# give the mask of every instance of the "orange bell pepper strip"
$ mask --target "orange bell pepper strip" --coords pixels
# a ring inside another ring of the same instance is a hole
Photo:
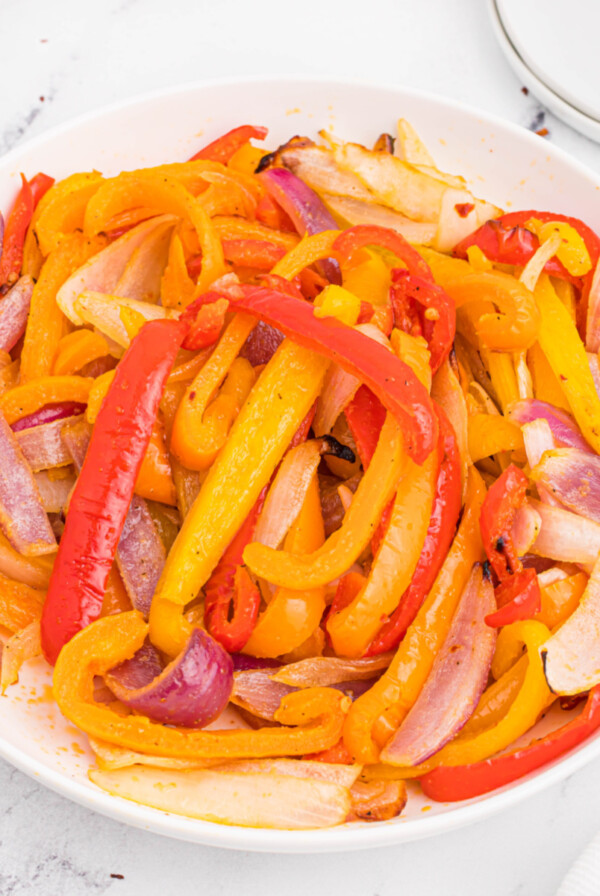
[[[388,669],[369,691],[354,702],[349,712],[344,731],[344,741],[355,761],[372,763],[378,760],[379,751],[399,726],[416,700],[431,669],[435,657],[447,634],[455,608],[474,564],[484,557],[479,532],[479,516],[485,493],[483,482],[475,469],[470,469],[465,508],[458,531],[435,583],[400,645]]]
[[[87,403],[90,390],[94,382],[92,378],[77,376],[43,376],[12,388],[0,396],[0,409],[10,426],[23,417],[28,416],[46,405],[64,402]]]
[[[189,274],[181,239],[178,234],[174,233],[171,239],[167,264],[161,280],[161,303],[164,307],[179,308],[184,308],[192,301],[195,293],[195,282]]]
[[[419,560],[429,525],[439,465],[439,453],[433,451],[421,466],[417,466],[410,458],[406,457],[404,470],[399,481],[389,523],[375,557],[365,586],[350,605],[328,619],[327,627],[336,655],[358,657],[363,654],[381,627],[381,622],[395,610],[401,597],[411,581]]]
[[[176,493],[169,454],[166,446],[164,426],[159,415],[154,426],[150,440],[135,486],[135,493],[144,498],[172,506],[176,506]]]
[[[39,621],[45,596],[45,592],[11,579],[0,573],[0,625],[13,633],[19,631],[35,621]]]
[[[325,608],[325,593],[323,587],[299,592],[280,587],[266,608],[260,615],[243,652],[252,656],[273,658],[290,652],[307,640],[319,625]],[[317,475],[312,479],[299,515],[284,542],[285,549],[298,554],[309,553],[319,548],[325,539]]]
[[[32,228],[35,233],[41,253],[45,257],[55,250],[65,235],[83,228],[84,215],[87,203],[105,180],[98,171],[76,173],[55,184],[40,201],[32,220]]]
[[[191,223],[196,231],[202,252],[203,260],[202,271],[197,284],[197,294],[203,293],[212,282],[226,272],[221,243],[207,214],[196,197],[173,177],[158,173],[126,172],[105,182],[90,200],[85,213],[84,232],[93,235],[103,232],[114,215],[134,206],[146,206],[174,214]]]
[[[22,383],[51,373],[61,339],[71,327],[69,322],[56,302],[56,294],[61,285],[92,256],[104,247],[105,239],[99,238],[86,239],[80,232],[65,237],[45,262],[33,291],[21,358],[20,379]]]
[[[128,595],[119,572],[115,565],[112,566],[108,576],[100,617],[102,617],[114,615],[132,610],[131,600]]]
[[[209,467],[226,440],[235,412],[230,415],[225,413],[231,406],[231,401],[219,411],[219,407],[215,408],[216,414],[207,415],[210,401],[228,373],[245,342],[255,325],[254,319],[247,315],[237,314],[229,324],[214,351],[188,388],[176,412],[171,437],[171,451],[188,469],[203,470]]]
[[[486,273],[469,273],[458,279],[437,280],[459,308],[471,302],[492,302],[500,311],[485,313],[479,318],[476,327],[478,337],[488,349],[500,351],[515,351],[529,348],[536,341],[540,327],[540,315],[532,292],[512,276],[498,271]]]
[[[87,329],[80,329],[68,334],[61,339],[58,346],[58,353],[53,368],[53,374],[58,375],[68,375],[76,373],[89,363],[105,356],[109,353],[109,346],[104,337],[100,334]]]
[[[285,696],[274,717],[281,726],[250,730],[204,730],[175,728],[159,724],[142,715],[124,717],[105,705],[96,702],[93,697],[94,677],[105,673],[130,657],[143,645],[149,629],[140,613],[133,611],[99,619],[83,630],[62,649],[55,667],[53,683],[54,697],[63,715],[87,734],[113,744],[147,754],[186,758],[256,758],[286,755],[302,755],[327,749],[337,743],[340,737],[349,699],[333,688],[313,688],[298,691]]]
[[[546,625],[550,629],[554,629],[565,621],[577,607],[586,587],[588,578],[584,572],[578,572],[571,576],[540,588],[541,596],[541,608],[534,618]]]
[[[406,455],[400,426],[392,415],[388,414],[384,423],[374,456],[359,485],[341,526],[317,550],[304,554],[295,554],[286,550],[276,550],[258,543],[252,543],[244,550],[244,562],[257,576],[282,587],[297,590],[310,589],[323,586],[346,572],[368,544],[386,505],[394,493],[399,476],[406,463]]]
[[[503,451],[511,451],[525,448],[520,427],[502,415],[492,415],[480,413],[470,416],[468,420],[468,444],[470,456],[473,463]]]
[[[249,513],[287,448],[294,434],[317,398],[329,362],[321,356],[285,340],[262,373],[235,422],[228,438],[213,464],[169,554],[155,597],[183,605],[195,598],[219,560],[227,546]]]
[[[272,242],[288,251],[298,244],[300,240],[296,232],[283,231],[266,226],[258,221],[252,221],[236,216],[224,216],[213,217],[212,224],[217,235],[221,240],[236,239],[248,239]]]

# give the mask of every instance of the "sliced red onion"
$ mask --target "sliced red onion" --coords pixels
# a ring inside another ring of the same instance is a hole
[[[329,781],[345,787],[352,787],[361,771],[361,765],[344,765],[310,760],[279,758],[273,759],[252,759],[240,760],[219,764],[217,767],[219,772],[235,772],[248,774],[260,772],[303,778],[310,778],[322,781]]]
[[[161,289],[161,282],[168,258],[169,244],[174,224],[174,220],[163,220],[162,225],[158,223],[132,254],[114,289],[115,295],[147,302],[155,303],[159,301]]]
[[[258,321],[246,341],[240,352],[240,356],[246,359],[255,367],[268,363],[275,352],[285,337],[283,333],[270,325],[262,321]]]
[[[166,559],[165,549],[157,529],[145,501],[134,494],[124,523],[115,558],[126,590],[134,608],[140,612],[147,618],[150,611],[151,602]]]
[[[560,695],[573,695],[588,691],[600,682],[600,663],[598,657],[598,645],[600,641],[600,560],[596,560],[593,571],[579,604],[572,614],[540,649],[546,678],[548,685],[553,692]]]
[[[48,471],[43,470],[34,474],[34,480],[42,501],[42,505],[46,513],[60,514],[64,512],[68,504],[69,498],[75,483],[75,476],[68,472],[64,475],[58,477],[50,474]],[[54,531],[62,535],[62,527]]]
[[[81,403],[68,401],[68,402],[53,403],[44,406],[37,411],[23,417],[16,421],[11,425],[11,429],[16,432],[69,417],[81,415],[86,410],[86,405]]]
[[[355,659],[346,659],[334,657],[314,657],[286,665],[271,676],[271,680],[298,687],[308,687],[331,686],[349,681],[369,680],[387,668],[393,656],[393,651],[378,656]]]
[[[531,475],[535,482],[548,490],[551,495],[572,511],[600,523],[600,456],[574,448],[563,448],[546,452],[532,471]]]
[[[61,430],[61,437],[68,451],[78,473],[79,473],[83,465],[91,436],[92,427],[85,418],[81,418],[71,422]]]
[[[233,662],[234,672],[238,672],[268,669],[278,669],[282,666],[278,660],[265,658],[260,658],[234,652],[231,656]]]
[[[190,728],[203,728],[220,715],[229,700],[233,684],[233,664],[230,657],[222,647],[201,629],[195,628],[192,633],[182,653],[154,678],[138,687],[129,687],[127,682],[132,681],[134,659],[113,669],[106,677],[107,684],[119,700],[133,710],[161,723]],[[144,665],[150,665],[145,655],[143,661]]]
[[[267,672],[260,670],[237,672],[234,677],[233,691],[231,697],[233,703],[261,718],[268,720],[273,720],[275,712],[278,710],[283,697],[298,689],[273,681]]]
[[[169,221],[173,226],[177,219],[171,215],[162,215],[144,221],[124,234],[91,258],[69,278],[65,282],[58,291],[56,300],[63,313],[77,326],[83,325],[84,321],[76,309],[75,304],[80,294],[85,291],[112,293],[123,274],[134,253],[157,228],[161,228]]]
[[[597,354],[593,353],[587,352],[587,358],[597,394],[600,396],[600,363]]]
[[[533,468],[539,463],[544,453],[548,451],[552,450],[556,447],[550,426],[545,418],[540,418],[533,421],[522,424],[522,432],[528,463]]]
[[[25,331],[34,285],[34,280],[27,274],[19,279],[0,301],[0,350],[10,352]]]
[[[254,532],[253,541],[275,548],[279,546],[300,512],[307,492],[321,459],[321,443],[317,440],[310,440],[290,449],[282,461],[268,493]]]
[[[325,191],[322,195],[328,208],[336,215],[351,226],[360,225],[370,225],[381,226],[396,231],[411,243],[421,245],[429,245],[435,240],[437,227],[435,222],[428,222],[414,221],[406,216],[383,205],[346,196],[338,196]]]
[[[339,229],[337,224],[317,194],[292,172],[285,168],[271,168],[258,175],[267,191],[288,215],[299,233],[311,235],[326,230],[335,230]],[[319,267],[332,283],[341,284],[341,277],[338,262],[332,259],[325,259],[319,263]]]
[[[514,546],[518,556],[521,557],[529,551],[539,535],[542,523],[540,515],[531,503],[526,503],[516,510],[512,531],[512,537]]]
[[[49,553],[56,550],[56,540],[45,510],[32,472],[20,449],[15,436],[2,414],[0,414],[0,526],[10,542],[19,552],[28,556],[34,556]]]
[[[468,412],[465,396],[456,374],[447,357],[433,378],[431,393],[432,397],[443,409],[452,425],[456,436],[460,459],[463,501],[466,494],[467,483],[471,462],[468,444]]]
[[[568,578],[568,574],[562,568],[553,565],[552,567],[548,568],[538,574],[538,583],[541,588],[546,588],[557,582]]]
[[[25,458],[34,472],[71,463],[71,455],[61,435],[64,428],[78,419],[77,417],[62,417],[49,423],[45,423],[26,429],[17,430],[17,440]]]
[[[600,552],[600,524],[563,508],[551,506],[531,499],[531,506],[536,510],[541,522],[541,528],[531,548],[532,553],[550,558],[556,561],[587,564],[595,562]]]
[[[536,399],[526,399],[513,403],[508,410],[508,416],[515,422],[522,425],[540,419],[545,419],[548,423],[554,440],[558,447],[572,447],[584,450],[591,451],[589,444],[585,440],[573,418],[564,411],[546,402]]]
[[[487,683],[496,641],[496,630],[486,625],[484,617],[495,609],[494,591],[490,581],[484,574],[479,564],[474,568],[456,611],[447,637],[433,664],[430,674],[417,700],[397,732],[387,744],[381,754],[381,761],[400,766],[412,766],[423,762],[439,750],[460,731],[473,713]]]

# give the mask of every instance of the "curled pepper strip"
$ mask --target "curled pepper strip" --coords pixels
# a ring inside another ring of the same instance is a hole
[[[396,609],[399,598],[407,588],[415,572],[427,533],[439,464],[438,452],[433,452],[420,468],[407,457],[399,482],[388,526],[376,554],[365,586],[349,605],[328,619],[327,627],[336,655],[358,657],[362,655],[381,626],[381,621]]]
[[[42,647],[49,662],[54,663],[61,649],[77,632],[99,616],[110,570],[134,490],[136,480],[150,439],[163,389],[186,330],[186,324],[163,320],[147,323],[132,343],[118,367],[114,379],[97,418],[83,466],[70,499],[65,528],[51,578],[41,622]]]
[[[391,497],[405,461],[403,440],[400,428],[394,419],[389,414],[384,424],[375,454],[357,489],[349,509],[345,515],[341,528],[332,533],[321,548],[307,554],[297,555],[285,550],[275,550],[259,543],[251,543],[244,552],[244,561],[256,575],[282,587],[298,590],[317,588],[339,577],[349,568],[369,542],[385,506]]]
[[[517,780],[559,758],[594,735],[600,727],[600,686],[596,686],[589,694],[584,710],[579,716],[545,737],[535,740],[529,745],[493,758],[463,765],[441,766],[431,771],[419,780],[426,796],[437,801],[449,802],[470,799],[504,786]]]
[[[419,560],[410,584],[402,596],[396,609],[382,626],[366,652],[366,656],[374,656],[395,648],[401,641],[434,583],[450,547],[456,528],[461,506],[460,457],[454,430],[441,408],[434,404],[439,421],[442,456],[427,533]]]
[[[412,624],[387,670],[368,692],[360,697],[352,704],[344,730],[344,742],[356,761],[372,763],[377,761],[380,749],[399,726],[414,703],[431,669],[435,657],[448,632],[453,614],[475,563],[481,559],[483,553],[479,536],[479,516],[486,489],[477,471],[471,467],[465,509],[458,531],[434,585]]]
[[[254,319],[247,315],[235,315],[225,331],[213,353],[191,383],[178,407],[174,420],[171,441],[171,451],[188,468],[194,470],[202,470],[209,467],[226,440],[231,420],[227,421],[223,416],[204,419],[209,403],[224,379],[255,325]]]
[[[406,266],[410,275],[421,278],[431,283],[434,282],[429,266],[422,257],[401,234],[388,228],[376,225],[357,225],[346,230],[340,234],[333,244],[333,250],[338,253],[342,266],[350,264],[359,251],[369,246],[378,246],[391,252],[401,260]]]
[[[124,717],[93,698],[94,676],[103,675],[116,665],[132,657],[143,644],[149,630],[140,613],[133,611],[97,620],[82,631],[62,649],[54,672],[53,687],[54,697],[63,715],[88,735],[125,748],[150,755],[203,759],[218,758],[229,759],[297,755],[328,749],[339,741],[349,699],[333,688],[313,688],[300,690],[285,696],[274,717],[282,727],[269,727],[258,730],[217,730],[207,731],[166,727],[140,715]]]
[[[427,342],[430,354],[429,363],[434,374],[448,356],[453,343],[456,329],[456,308],[454,302],[442,288],[426,279],[413,275],[403,269],[395,269],[392,274],[391,300],[393,309],[399,313],[411,302],[420,306],[418,316],[420,332],[414,335],[423,334]],[[395,325],[400,326],[397,320]]]
[[[527,476],[512,463],[489,489],[482,507],[480,524],[484,548],[493,570],[502,582],[507,576],[522,571],[522,564],[517,554],[512,537],[512,527],[517,509],[522,505],[525,499],[528,482]]]
[[[406,442],[406,449],[416,463],[421,464],[435,447],[437,436],[437,423],[428,393],[409,366],[373,339],[333,318],[319,319],[310,304],[277,290],[251,286],[240,286],[224,292],[232,309],[249,313],[282,331],[300,345],[318,352],[327,358],[336,362],[347,372],[359,377],[377,396],[389,412],[395,416],[402,427]]]

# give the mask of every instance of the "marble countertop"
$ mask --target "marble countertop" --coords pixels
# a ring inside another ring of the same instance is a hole
[[[548,139],[599,171],[600,148],[548,114],[530,94],[525,96],[495,42],[484,3],[471,0],[328,0],[306,0],[298,7],[264,0],[260,4],[231,0],[209,3],[204,0],[108,0],[92,5],[73,0],[0,0],[0,22],[3,38],[4,89],[0,114],[0,153],[82,112],[153,89],[206,78],[251,75],[299,75],[350,76],[370,81],[414,86],[462,100],[534,130],[548,128]],[[600,759],[555,787],[486,822],[429,840],[389,849],[327,856],[284,856],[229,852],[166,840],[106,819],[50,793],[0,760],[0,896],[76,896],[109,893],[113,896],[159,896],[171,892],[186,896],[206,889],[216,896],[238,892],[252,896],[277,891],[288,895],[343,893],[347,896],[391,896],[401,891],[412,896],[480,896],[553,896],[567,868],[600,826],[600,812],[595,796],[600,790]]]

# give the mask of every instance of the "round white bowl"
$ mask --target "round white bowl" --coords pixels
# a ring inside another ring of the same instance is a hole
[[[313,135],[325,128],[345,139],[371,143],[383,131],[394,133],[397,117],[405,117],[416,127],[441,169],[465,176],[475,194],[507,209],[541,208],[576,215],[600,231],[600,178],[536,135],[459,103],[412,91],[343,81],[251,79],[185,86],[113,106],[54,129],[0,159],[0,209],[8,209],[18,187],[20,170],[32,177],[40,169],[58,179],[75,171],[97,169],[108,175],[133,167],[186,159],[203,144],[242,122],[266,125],[271,129],[267,143],[270,148],[297,133]],[[568,776],[600,753],[600,737],[593,740],[552,765],[493,794],[455,805],[426,802],[416,785],[411,785],[408,806],[400,818],[382,823],[353,823],[332,829],[298,832],[222,826],[169,814],[107,795],[88,781],[87,770],[94,760],[83,735],[62,718],[51,698],[49,667],[40,659],[27,664],[18,683],[0,701],[0,755],[21,770],[62,795],[114,819],[167,836],[225,848],[279,852],[324,852],[390,845],[438,834],[476,821],[500,811]],[[546,718],[534,733],[542,733],[557,722]]]

